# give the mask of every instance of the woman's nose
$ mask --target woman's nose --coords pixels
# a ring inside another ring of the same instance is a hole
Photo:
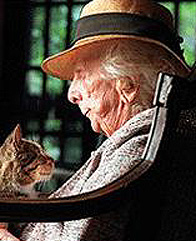
[[[79,89],[79,86],[75,86],[73,82],[72,82],[69,88],[68,93],[68,99],[71,103],[75,104],[79,104],[79,103],[82,99],[82,95]]]

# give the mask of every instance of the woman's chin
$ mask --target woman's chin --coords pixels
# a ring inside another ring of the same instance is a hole
[[[99,133],[101,133],[101,128],[99,123],[95,121],[91,121],[91,126],[94,132]]]
[[[91,122],[91,126],[94,132],[106,135],[106,136],[110,136],[112,134],[111,130],[108,129],[108,126],[100,117],[98,121],[98,119],[90,119]]]
[[[109,130],[108,131],[106,127],[105,129],[105,125],[103,126],[102,126],[98,123],[91,122],[91,126],[94,132],[102,134],[108,137],[112,135],[112,134]]]

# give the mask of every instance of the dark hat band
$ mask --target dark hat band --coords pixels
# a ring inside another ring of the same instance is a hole
[[[156,40],[164,44],[176,53],[179,57],[183,58],[182,55],[182,51],[180,47],[182,40],[179,36],[162,22],[148,17],[135,14],[123,13],[104,13],[100,14],[96,14],[83,17],[77,21],[77,29],[75,41],[88,37],[92,36],[112,34],[123,35],[133,35],[142,37],[146,37],[151,39]]]

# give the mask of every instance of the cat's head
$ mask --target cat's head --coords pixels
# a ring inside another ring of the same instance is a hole
[[[22,138],[21,129],[19,125],[17,125],[13,132],[9,135],[0,149],[0,167],[2,175],[7,175],[21,186],[31,185],[43,180],[47,180],[51,177],[54,167],[54,161],[44,150],[37,142],[29,140]]]

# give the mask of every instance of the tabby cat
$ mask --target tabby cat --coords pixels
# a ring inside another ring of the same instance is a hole
[[[8,136],[4,143],[0,148],[0,198],[21,198],[25,197],[32,198],[37,198],[37,194],[34,188],[35,184],[38,182],[50,179],[54,168],[54,162],[52,158],[48,156],[41,146],[37,142],[29,140],[22,138],[21,130],[19,125],[17,125],[13,132]]]
[[[0,148],[0,198],[6,199],[25,198],[38,198],[39,193],[35,191],[34,187],[36,183],[50,179],[54,169],[54,160],[48,156],[41,146],[36,142],[22,138],[21,130],[20,125],[17,125],[13,132],[9,135],[3,144]],[[0,230],[4,232],[4,236],[2,237],[7,237],[7,233],[8,223],[0,223]],[[23,228],[23,224],[13,224],[13,228],[19,231]]]

